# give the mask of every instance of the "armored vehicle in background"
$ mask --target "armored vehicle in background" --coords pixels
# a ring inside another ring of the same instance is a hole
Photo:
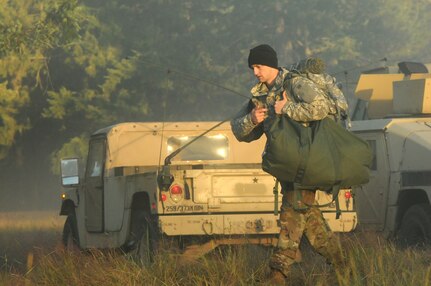
[[[357,107],[353,113],[352,131],[368,142],[373,150],[374,156],[371,168],[369,184],[354,189],[360,229],[369,229],[381,231],[389,238],[394,238],[403,245],[414,245],[431,243],[431,86],[431,75],[428,71],[426,65],[404,62],[399,64],[400,73],[387,73],[387,70],[382,73],[370,73],[361,75],[355,92],[358,99]]]
[[[184,255],[199,256],[222,244],[254,243],[271,245],[276,243],[279,228],[274,210],[280,206],[281,199],[274,200],[274,178],[261,170],[261,154],[264,148],[265,138],[249,144],[238,142],[232,134],[229,123],[203,122],[179,122],[147,123],[124,123],[102,129],[92,135],[89,142],[89,150],[85,171],[79,176],[79,159],[64,159],[61,164],[62,168],[63,199],[60,214],[67,217],[64,228],[63,239],[67,246],[78,246],[83,249],[94,248],[120,248],[135,255],[148,264],[151,260],[151,256],[163,240],[173,242],[182,250]],[[335,203],[323,209],[324,215],[332,230],[346,233],[355,229],[357,222],[351,190],[341,190],[340,197],[341,217],[337,221]],[[318,191],[315,203],[324,204],[332,201],[332,195]]]

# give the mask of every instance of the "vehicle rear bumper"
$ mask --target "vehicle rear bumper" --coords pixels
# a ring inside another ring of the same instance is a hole
[[[252,213],[248,214],[204,214],[182,215],[177,215],[159,216],[160,227],[162,232],[169,236],[186,235],[213,235],[264,234],[278,234],[280,229],[277,222],[279,217],[271,213]],[[356,212],[342,212],[340,219],[335,219],[335,212],[322,212],[330,228],[335,232],[348,232],[352,231],[356,228],[357,222]]]

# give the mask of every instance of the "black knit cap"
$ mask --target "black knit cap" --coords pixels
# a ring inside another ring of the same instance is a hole
[[[264,65],[274,68],[278,68],[278,62],[277,55],[274,49],[270,46],[266,44],[262,44],[251,49],[249,55],[248,60],[248,64],[251,69],[253,65],[257,64]]]

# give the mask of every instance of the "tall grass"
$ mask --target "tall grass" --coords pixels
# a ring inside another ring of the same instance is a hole
[[[40,256],[44,251],[49,252],[60,246],[62,228],[64,223],[64,217],[60,217],[57,212],[43,211],[33,212],[0,212],[0,271],[5,272],[25,271],[27,267],[27,260],[29,257],[29,253],[33,253],[37,252]]]
[[[37,248],[27,247],[34,256],[33,263],[28,255],[22,263],[24,267],[12,269],[4,266],[0,272],[0,285],[158,285],[268,285],[268,261],[272,250],[269,248],[250,245],[220,247],[198,260],[186,263],[181,260],[175,252],[168,249],[162,250],[156,255],[154,263],[149,267],[144,267],[129,259],[121,253],[113,251],[102,251],[96,250],[74,253],[69,253],[54,245],[60,240],[60,233],[53,231],[49,241],[56,241],[51,245],[47,244],[43,247]],[[323,258],[313,252],[307,247],[303,247],[303,262],[293,266],[291,273],[287,280],[287,285],[389,285],[415,285],[431,286],[431,249],[398,249],[386,241],[375,238],[367,239],[358,235],[343,235],[342,244],[347,253],[347,267],[336,272]],[[40,241],[38,245],[45,245]]]
[[[345,275],[341,275],[338,280],[340,285],[385,285],[389,286],[396,285],[422,285],[427,286],[431,285],[431,249],[398,249],[396,246],[385,241],[383,242],[379,241],[374,245],[370,247],[363,244],[358,239],[348,242],[348,266],[351,270],[351,273],[345,272]]]
[[[160,253],[156,257],[155,263],[149,267],[144,267],[128,259],[123,255],[113,252],[94,251],[87,253],[67,253],[63,251],[56,251],[41,258],[37,264],[27,273],[14,277],[14,282],[29,285],[203,285],[267,285],[268,279],[268,270],[267,266],[270,250],[262,247],[252,246],[221,247],[214,252],[192,263],[180,263],[178,257],[169,252]],[[429,250],[399,250],[390,245],[382,245],[376,248],[368,248],[361,245],[356,242],[350,241],[349,258],[347,268],[337,273],[320,258],[311,259],[315,254],[307,255],[302,263],[293,267],[291,274],[287,281],[288,285],[414,285],[430,285],[431,274],[430,255]],[[3,281],[8,283],[7,279]]]

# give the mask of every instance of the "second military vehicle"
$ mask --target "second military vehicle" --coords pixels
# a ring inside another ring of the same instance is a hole
[[[383,69],[378,73],[362,74],[356,89],[356,95],[359,100],[353,116],[352,131],[369,142],[374,154],[369,183],[355,190],[355,196],[360,228],[382,231],[387,237],[395,239],[403,245],[414,245],[431,243],[431,87],[431,75],[425,66],[418,63],[408,63],[404,62],[399,64],[400,73],[388,73],[387,69]]]

